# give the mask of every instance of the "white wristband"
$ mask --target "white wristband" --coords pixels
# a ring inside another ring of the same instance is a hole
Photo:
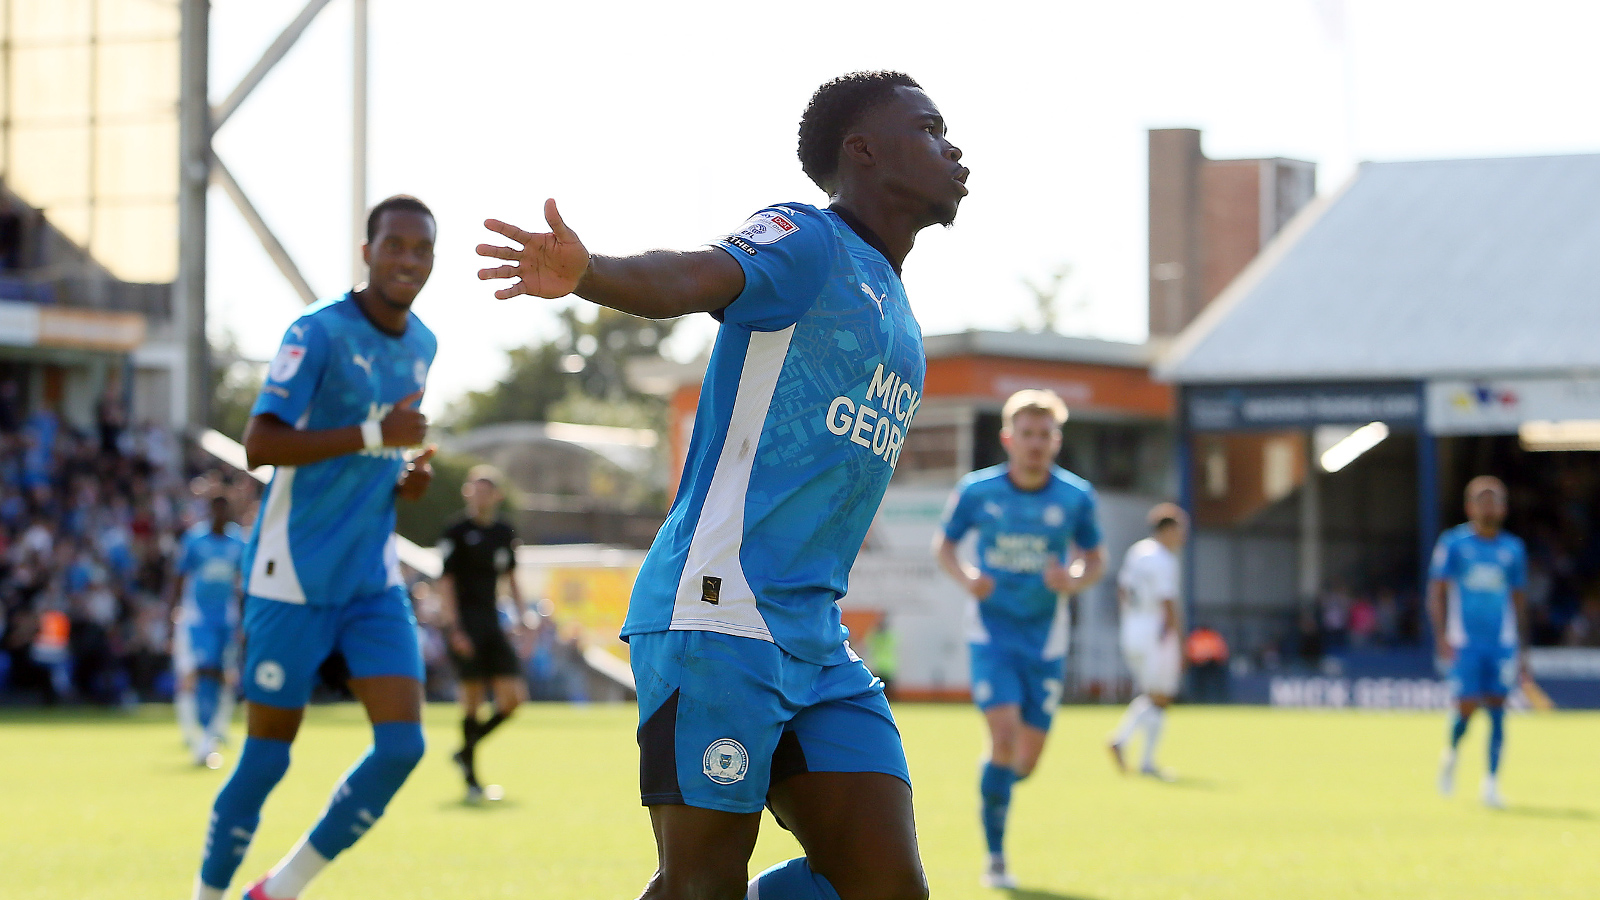
[[[384,445],[381,423],[377,421],[365,421],[360,427],[365,449],[370,450],[377,450],[382,449]]]

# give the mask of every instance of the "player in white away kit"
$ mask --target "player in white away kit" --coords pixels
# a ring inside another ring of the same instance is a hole
[[[1130,704],[1108,745],[1117,769],[1126,772],[1124,749],[1136,731],[1143,729],[1145,739],[1140,773],[1168,781],[1172,776],[1157,766],[1154,758],[1164,724],[1165,711],[1178,693],[1182,671],[1180,646],[1181,622],[1178,612],[1179,580],[1178,552],[1186,542],[1188,517],[1176,504],[1160,503],[1147,515],[1153,534],[1131,546],[1118,575],[1118,591],[1121,614],[1121,647],[1139,693]]]

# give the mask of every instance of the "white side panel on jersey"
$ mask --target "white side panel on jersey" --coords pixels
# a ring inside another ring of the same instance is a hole
[[[973,598],[969,598],[966,603],[966,633],[968,642],[972,644],[989,644],[990,636],[983,622],[979,609],[979,601]]]
[[[1070,641],[1070,628],[1071,622],[1068,602],[1066,596],[1058,596],[1056,611],[1042,651],[1042,658],[1047,660],[1064,659],[1068,652]]]
[[[772,641],[772,636],[759,611],[755,597],[742,569],[741,556],[747,491],[759,441],[794,332],[794,325],[781,331],[751,333],[724,444],[706,494],[686,558],[676,595],[671,630],[705,630]],[[717,605],[704,601],[703,579],[708,576],[721,579]]]
[[[1510,596],[1508,595],[1502,611],[1502,626],[1500,638],[1503,647],[1515,648],[1518,644],[1517,619],[1514,604]]]
[[[172,659],[175,672],[181,676],[193,673],[196,669],[196,663],[194,655],[190,630],[190,622],[180,621],[173,630],[172,651]]]
[[[1462,616],[1460,591],[1456,579],[1450,579],[1448,583],[1447,612],[1447,640],[1450,646],[1457,648],[1464,647],[1467,643],[1467,637]]]
[[[398,553],[398,543],[396,535],[391,533],[386,542],[384,549],[384,563],[387,576],[386,587],[405,587],[405,580],[401,571]]]
[[[289,527],[294,481],[297,470],[293,467],[277,467],[268,494],[267,506],[261,520],[260,536],[246,591],[253,596],[293,603],[303,604],[307,601],[295,568],[290,544]]]

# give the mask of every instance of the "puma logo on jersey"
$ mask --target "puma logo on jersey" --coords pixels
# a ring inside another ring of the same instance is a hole
[[[366,372],[369,377],[373,375],[372,364],[373,360],[369,357],[364,357],[359,354],[352,354],[352,362]]]
[[[863,282],[859,285],[861,289],[877,306],[882,317],[883,313],[883,302],[887,295],[881,297],[873,291],[873,290],[868,284]]]

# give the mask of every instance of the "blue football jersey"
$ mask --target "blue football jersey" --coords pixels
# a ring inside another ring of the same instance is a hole
[[[1527,587],[1527,559],[1522,540],[1502,530],[1493,539],[1480,536],[1469,522],[1445,531],[1438,540],[1430,566],[1430,577],[1448,583],[1447,638],[1452,647],[1514,647],[1517,643],[1517,624],[1511,592]]]
[[[177,569],[185,576],[183,604],[186,618],[191,621],[226,622],[233,618],[233,600],[239,583],[247,545],[237,525],[229,522],[221,535],[213,533],[209,522],[200,522],[184,534]]]
[[[762,209],[739,230],[715,243],[741,264],[745,289],[718,317],[722,322],[702,388],[680,489],[639,573],[623,635],[672,630],[704,630],[771,641],[803,661],[827,666],[850,659],[837,601],[847,590],[848,574],[880,504],[922,395],[925,366],[921,333],[897,273],[884,256],[833,212],[795,203]]]
[[[944,515],[943,532],[950,541],[960,541],[969,531],[977,530],[977,567],[996,582],[992,595],[976,605],[971,637],[974,643],[994,643],[1051,659],[1065,654],[1067,635],[1066,607],[1044,581],[1042,572],[1050,558],[1064,564],[1072,547],[1087,551],[1099,547],[1102,538],[1096,515],[1096,496],[1087,481],[1059,467],[1052,467],[1050,480],[1039,490],[1025,491],[1014,485],[1004,464],[972,472],[958,484]]]
[[[402,583],[393,543],[395,488],[405,460],[401,448],[381,448],[339,456],[308,465],[275,468],[251,537],[247,592],[252,596],[313,605],[340,605]],[[373,326],[349,293],[308,308],[288,330],[251,414],[270,413],[302,430],[334,429],[383,419],[398,401],[422,389],[436,350],[436,338],[412,313],[404,335],[392,336]]]

